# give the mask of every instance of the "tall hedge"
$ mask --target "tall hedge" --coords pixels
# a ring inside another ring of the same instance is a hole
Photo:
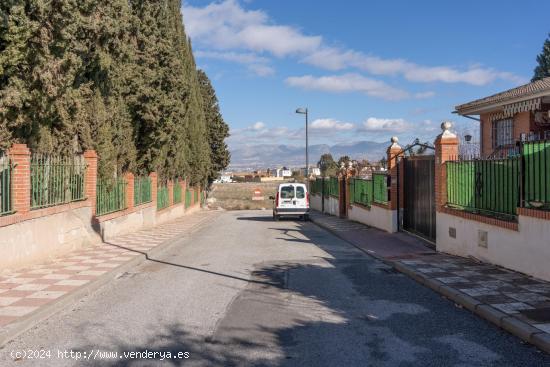
[[[205,184],[210,176],[215,157],[211,152],[198,72],[194,60],[190,42],[185,33],[181,13],[181,0],[3,0],[0,4],[0,149],[8,148],[14,142],[26,142],[34,151],[61,154],[74,154],[90,148],[96,149],[100,156],[100,176],[110,177],[126,171],[141,173],[157,171],[162,179],[185,177],[196,183]]]

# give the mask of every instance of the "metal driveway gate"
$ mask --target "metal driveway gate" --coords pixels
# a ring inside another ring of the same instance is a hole
[[[436,232],[435,181],[435,157],[432,155],[420,155],[403,158],[403,181],[404,185],[403,189],[404,197],[403,225],[403,229],[435,242]]]

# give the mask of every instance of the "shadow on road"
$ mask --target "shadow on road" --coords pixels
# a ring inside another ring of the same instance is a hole
[[[173,356],[179,352],[188,352],[191,356],[188,360],[174,359],[154,363],[143,358],[106,361],[101,365],[112,366],[146,366],[153,365],[192,366],[460,366],[548,366],[548,358],[533,347],[521,344],[518,339],[496,328],[401,274],[395,273],[390,267],[366,255],[310,223],[298,223],[289,228],[278,228],[282,240],[317,247],[327,254],[322,257],[315,257],[302,261],[265,263],[258,264],[250,280],[154,259],[150,261],[247,281],[247,288],[234,301],[212,337],[198,340],[180,325],[156,325],[149,341],[140,345],[130,344],[122,338],[109,337],[114,350],[170,352]],[[235,219],[270,223],[271,217],[250,216]]]

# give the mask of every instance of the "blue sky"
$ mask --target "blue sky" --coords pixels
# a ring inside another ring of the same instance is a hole
[[[433,140],[438,133],[441,121],[450,119],[455,122],[458,132],[474,131],[476,123],[452,114],[455,105],[492,94],[528,82],[535,66],[535,60],[550,29],[547,16],[550,12],[550,2],[541,0],[507,1],[412,1],[406,0],[370,1],[227,0],[223,1],[185,0],[182,11],[187,31],[192,40],[198,66],[208,73],[217,92],[223,114],[231,129],[230,148],[258,144],[283,144],[302,145],[304,140],[303,117],[294,113],[297,107],[308,107],[310,111],[311,144],[322,143],[332,144],[365,140],[384,142],[394,134],[404,143],[418,137],[423,140]]]

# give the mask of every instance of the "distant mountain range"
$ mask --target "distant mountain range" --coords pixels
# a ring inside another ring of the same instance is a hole
[[[231,163],[229,169],[266,168],[272,167],[287,166],[292,167],[305,166],[305,146],[263,144],[237,147],[231,150]],[[331,145],[321,144],[313,145],[309,146],[309,156],[310,164],[316,164],[322,154],[330,153],[336,161],[341,156],[347,155],[354,159],[360,159],[379,160],[384,156],[388,143],[380,143],[368,141],[361,141],[353,143]]]

